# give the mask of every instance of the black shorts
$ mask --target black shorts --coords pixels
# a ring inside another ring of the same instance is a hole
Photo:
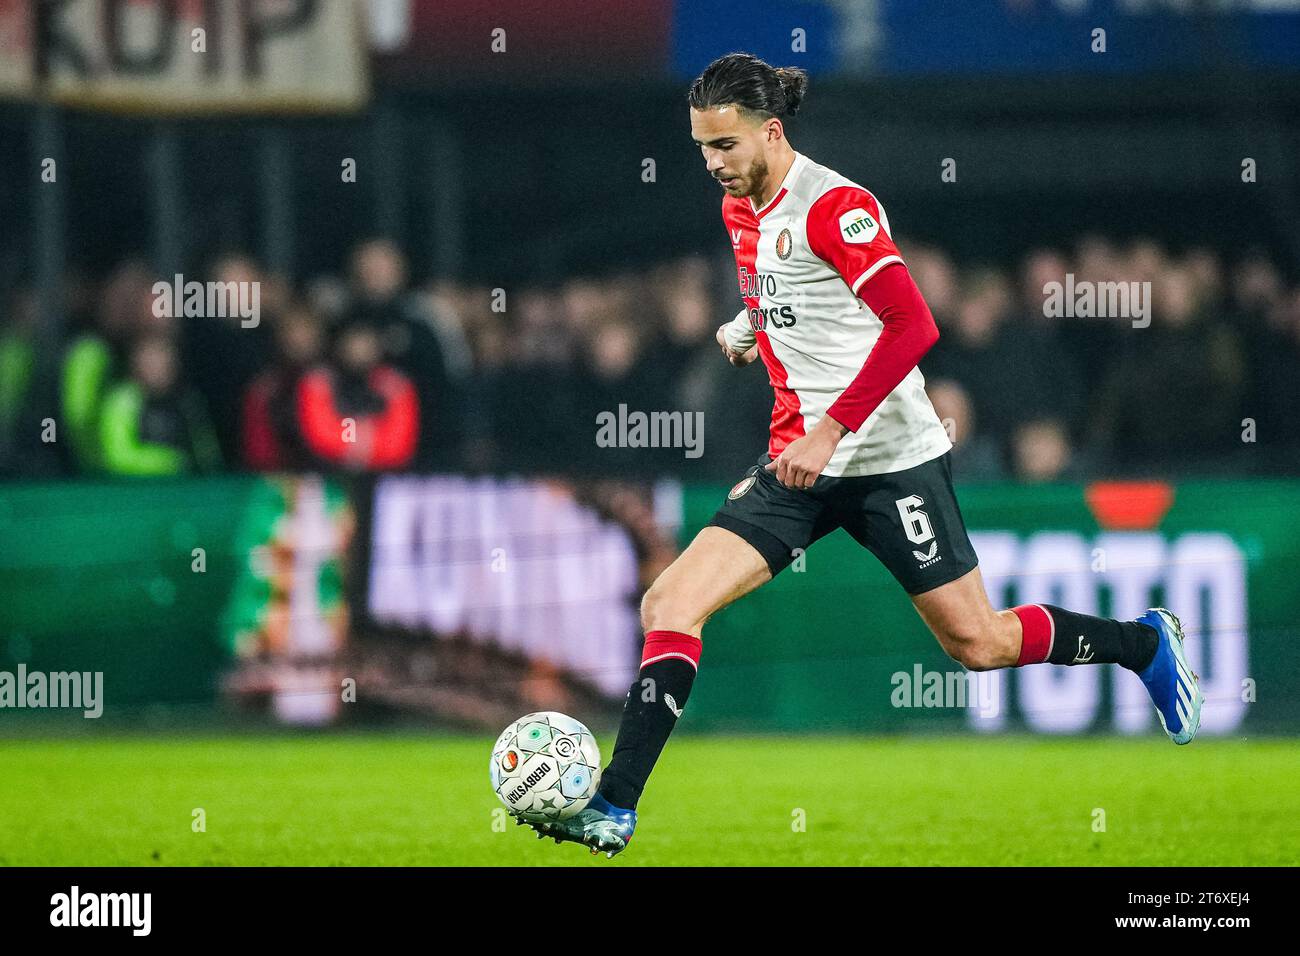
[[[909,594],[919,594],[959,578],[977,566],[978,561],[968,537],[952,486],[950,452],[922,464],[899,472],[857,477],[818,477],[810,490],[793,490],[782,485],[764,466],[772,460],[766,454],[733,488],[709,524],[735,532],[763,555],[774,577],[794,560],[796,553],[837,528],[844,528],[858,543],[873,552]]]

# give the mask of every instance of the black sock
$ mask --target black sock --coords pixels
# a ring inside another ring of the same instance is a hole
[[[696,673],[701,644],[698,638],[673,632],[654,631],[647,634],[642,666],[628,693],[612,758],[602,775],[599,791],[613,806],[634,810],[650,774],[687,701]]]
[[[1141,671],[1153,660],[1158,646],[1158,634],[1150,626],[1133,622],[1124,622],[1085,615],[1050,605],[1041,605],[1050,613],[1055,625],[1055,634],[1048,662],[1062,665],[1108,663],[1116,663],[1134,671]]]

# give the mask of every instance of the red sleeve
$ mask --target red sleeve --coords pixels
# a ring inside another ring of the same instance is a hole
[[[929,309],[906,268],[900,261],[892,264],[886,263],[871,281],[863,283],[858,295],[881,320],[884,327],[859,373],[828,410],[828,415],[855,433],[890,392],[897,387],[938,339],[939,333]]]
[[[416,451],[419,423],[419,402],[414,386],[408,378],[396,370],[384,367],[374,370],[370,379],[372,387],[386,399],[385,409],[375,417],[371,466],[378,469],[397,468],[408,465]]]
[[[329,376],[326,371],[318,369],[303,376],[298,386],[297,405],[298,418],[303,437],[311,450],[320,457],[335,462],[345,462],[353,453],[353,444],[344,441],[342,431],[342,420],[336,409],[333,391]]]
[[[277,437],[271,421],[269,406],[270,384],[268,377],[264,376],[254,381],[245,392],[243,407],[243,447],[245,463],[253,470],[270,471],[282,467],[282,458]]]
[[[814,202],[809,210],[806,221],[807,240],[810,250],[837,271],[856,295],[866,281],[890,263],[903,261],[889,233],[887,221],[874,196],[866,190],[856,186],[840,186],[829,190]]]

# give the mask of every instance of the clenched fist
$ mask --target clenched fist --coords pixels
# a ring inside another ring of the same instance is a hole
[[[715,337],[722,350],[724,355],[733,366],[742,367],[752,363],[758,356],[757,344],[742,352],[733,351],[727,344],[725,335],[726,323],[718,328]]]

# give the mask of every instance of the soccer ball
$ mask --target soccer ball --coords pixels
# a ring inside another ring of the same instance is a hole
[[[491,757],[490,776],[493,789],[512,814],[529,821],[541,822],[565,819],[579,813],[596,793],[601,774],[600,753],[594,737],[581,722],[555,711],[526,714],[506,728],[496,741]]]

